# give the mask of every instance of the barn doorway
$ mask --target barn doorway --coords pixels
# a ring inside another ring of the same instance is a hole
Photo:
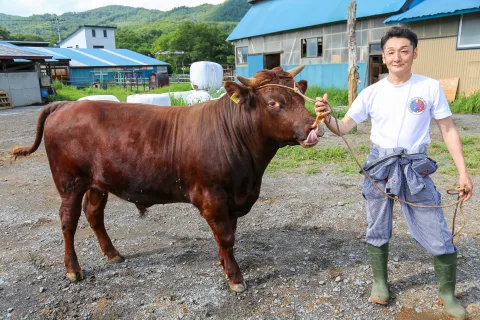
[[[380,43],[371,43],[369,46],[369,80],[368,85],[371,85],[388,76],[388,70],[387,66],[383,63],[382,58],[382,53]]]
[[[273,54],[265,54],[264,57],[264,65],[265,69],[272,69],[280,66],[280,53],[277,53]]]

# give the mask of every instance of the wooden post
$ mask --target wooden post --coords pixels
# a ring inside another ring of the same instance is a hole
[[[348,19],[347,23],[348,41],[348,58],[349,62],[348,71],[348,106],[350,107],[357,96],[357,91],[359,79],[359,74],[357,68],[357,55],[356,36],[355,32],[356,24],[356,2],[357,1],[353,0],[350,4],[348,8]]]

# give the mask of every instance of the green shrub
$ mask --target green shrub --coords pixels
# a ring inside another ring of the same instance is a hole
[[[463,94],[462,94],[454,101],[450,104],[451,111],[455,113],[480,113],[480,90],[475,93],[467,97]]]

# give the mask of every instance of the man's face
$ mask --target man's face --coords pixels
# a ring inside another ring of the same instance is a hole
[[[390,73],[397,75],[410,74],[413,62],[413,61],[417,56],[417,48],[413,49],[413,46],[408,38],[404,38],[392,37],[385,43],[382,54],[383,61],[387,66]]]

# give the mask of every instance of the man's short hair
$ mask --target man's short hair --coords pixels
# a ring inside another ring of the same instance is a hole
[[[404,38],[409,39],[413,47],[413,49],[417,48],[418,40],[417,36],[414,32],[409,29],[405,27],[394,26],[382,37],[381,42],[381,46],[382,52],[386,42],[391,38],[395,37],[400,38]]]

